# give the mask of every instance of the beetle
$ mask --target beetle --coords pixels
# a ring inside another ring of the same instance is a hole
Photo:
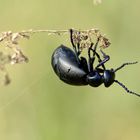
[[[136,95],[140,97],[140,95],[134,92],[129,90],[126,86],[114,78],[117,71],[121,69],[125,66],[128,65],[135,64],[138,62],[130,62],[122,64],[121,66],[115,69],[106,69],[105,64],[110,58],[108,54],[107,56],[101,49],[101,52],[103,56],[104,59],[103,60],[101,59],[99,54],[96,52],[96,48],[97,48],[99,41],[99,37],[97,40],[96,44],[91,43],[90,47],[88,49],[88,60],[84,57],[79,57],[81,53],[80,49],[79,48],[80,43],[74,44],[73,38],[73,29],[70,29],[70,38],[74,51],[71,49],[63,45],[61,45],[57,48],[55,50],[52,55],[51,64],[54,71],[59,78],[64,82],[71,85],[83,86],[84,85],[89,85],[93,87],[97,87],[101,85],[102,84],[104,84],[105,87],[110,87],[114,82],[118,84],[128,92],[128,93]],[[98,66],[94,66],[95,58],[97,58],[99,63],[96,65]],[[93,46],[94,44],[94,48]]]

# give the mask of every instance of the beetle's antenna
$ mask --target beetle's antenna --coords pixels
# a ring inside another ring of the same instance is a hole
[[[114,72],[115,72],[123,68],[124,66],[129,65],[135,64],[139,62],[137,61],[135,62],[130,62],[122,64],[122,65],[114,70]]]
[[[140,95],[134,92],[129,90],[126,86],[117,80],[115,80],[113,81],[119,84],[119,85],[127,91],[127,93],[133,94],[139,97],[140,97]]]

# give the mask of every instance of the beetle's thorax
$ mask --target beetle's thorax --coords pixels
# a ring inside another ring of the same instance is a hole
[[[113,69],[109,70],[104,70],[103,74],[99,73],[98,71],[94,70],[87,75],[87,79],[86,79],[89,85],[94,87],[98,87],[99,86],[103,83],[104,83],[105,87],[108,87],[113,84],[115,77],[115,71],[114,73]]]
[[[94,87],[98,87],[99,86],[103,83],[102,76],[103,75],[99,75],[101,74],[97,71],[95,70],[91,72],[87,75],[87,79],[86,79],[89,85]]]

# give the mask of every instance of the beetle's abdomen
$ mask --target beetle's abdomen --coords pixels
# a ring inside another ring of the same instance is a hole
[[[69,84],[74,85],[87,85],[86,81],[85,78],[86,80],[86,75],[87,75],[85,71],[82,68],[80,64],[79,58],[78,60],[76,56],[76,55],[70,48],[66,47],[63,45],[61,45],[61,46],[57,48],[54,52],[52,56],[52,66],[55,72],[61,80]]]

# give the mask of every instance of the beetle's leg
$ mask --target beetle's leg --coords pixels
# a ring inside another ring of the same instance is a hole
[[[70,39],[74,50],[77,56],[79,56],[81,52],[80,49],[80,43],[78,41],[77,48],[73,41],[73,29],[68,30],[70,31]]]
[[[104,71],[106,69],[104,65],[104,63],[102,63],[103,61],[100,57],[100,56],[94,49],[90,48],[91,51],[92,49],[94,60],[95,58],[95,54],[97,56],[99,64],[100,64],[100,67],[101,65]],[[98,67],[94,68],[97,69],[97,68]],[[92,64],[93,66],[93,63]]]
[[[93,71],[93,64],[95,59],[95,55],[93,54],[92,58],[91,55],[91,54],[93,43],[91,43],[91,45],[88,49],[88,66],[89,72]]]
[[[92,49],[96,52],[97,47],[99,42],[99,38],[98,37],[96,44],[94,45],[94,49]]]
[[[101,50],[100,50],[104,58],[96,67],[97,68],[101,66],[103,66],[103,64],[104,64],[110,59],[109,55],[107,55]]]
[[[99,55],[96,51],[99,41],[99,38],[98,38],[96,43],[94,47],[94,48],[93,50],[91,46],[89,49],[92,50],[93,53],[93,57],[95,57],[95,54],[97,56],[99,64],[101,64],[97,67],[102,66],[105,71],[105,68],[104,64],[106,62],[102,63],[104,62],[101,62],[105,60],[101,60],[101,59]],[[93,63],[92,64],[93,66]]]
[[[104,71],[106,69],[104,65],[105,61],[104,63],[104,60],[101,60],[100,56],[96,51],[97,42],[95,45],[94,49],[92,49],[93,43],[92,43],[88,50],[89,62],[89,71],[93,70],[93,65],[95,58],[95,54],[97,56],[99,64],[100,64],[100,67],[101,65]],[[91,58],[90,52],[92,51],[93,52],[93,56]],[[94,68],[97,69],[97,68],[98,67]]]
[[[122,64],[122,65],[114,70],[114,72],[115,72],[123,68],[124,66],[129,65],[130,65],[138,63],[137,61],[135,62],[130,62]]]
[[[78,41],[77,46],[77,55],[79,56],[81,54],[80,47],[80,43]]]
[[[80,39],[77,44],[77,51],[78,57],[81,53],[80,46]],[[80,30],[78,33],[78,36],[80,36]]]
[[[77,55],[77,50],[75,45],[73,41],[73,36],[72,38],[73,34],[73,29],[68,30],[70,31],[70,39],[74,50]]]
[[[89,73],[87,72],[89,72],[87,61],[85,57],[80,57],[80,63],[85,72]]]
[[[97,56],[99,63],[96,67],[96,69],[101,66],[102,66],[105,71],[105,68],[104,63],[105,63],[111,58],[107,55],[101,50],[101,52],[104,58],[104,60],[101,60],[100,56],[99,55],[96,51],[99,41],[99,38],[98,38],[96,43],[93,50],[92,47],[89,47],[89,50],[92,50],[93,54],[92,60],[93,59],[91,63],[89,64],[93,66],[94,61],[95,57],[95,54]],[[93,46],[93,45],[94,44],[90,45]],[[91,57],[90,56],[90,58],[91,58]]]
[[[104,65],[104,63],[102,63],[103,61],[100,57],[100,56],[96,51],[95,54],[97,56],[99,64],[98,65],[100,64],[100,67],[101,65],[104,70],[106,69]],[[97,65],[96,68],[97,70]]]
[[[100,73],[104,73],[104,69],[99,68],[95,69]]]

